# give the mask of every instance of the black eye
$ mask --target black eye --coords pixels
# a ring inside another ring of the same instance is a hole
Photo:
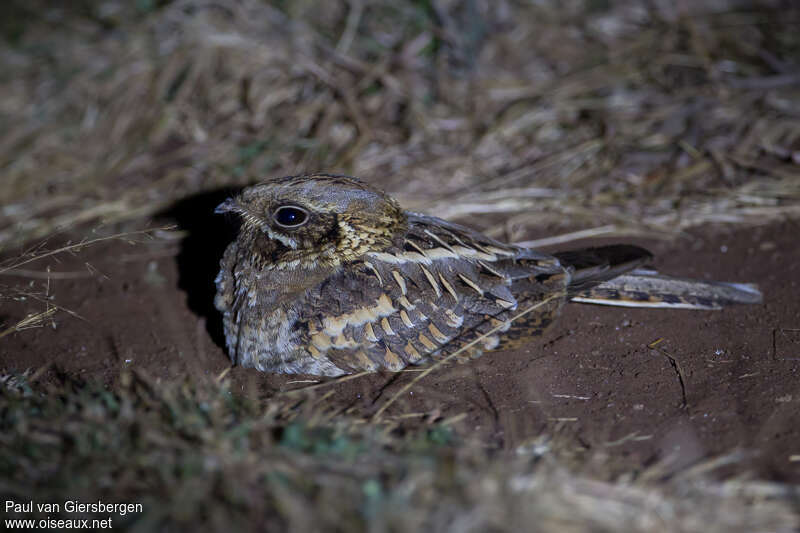
[[[281,206],[274,211],[273,218],[278,225],[289,228],[294,228],[303,225],[308,219],[308,214],[306,210],[296,206]]]

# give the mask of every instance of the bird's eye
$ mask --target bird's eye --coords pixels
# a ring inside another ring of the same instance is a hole
[[[274,211],[273,218],[278,225],[287,228],[296,228],[307,222],[308,218],[308,212],[304,209],[297,206],[281,206]]]

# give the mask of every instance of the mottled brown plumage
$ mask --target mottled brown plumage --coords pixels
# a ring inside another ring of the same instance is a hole
[[[666,279],[647,273],[629,276],[627,285],[613,284],[613,279],[649,260],[649,252],[633,246],[614,246],[553,256],[496,241],[467,228],[425,215],[403,211],[393,199],[360,180],[343,176],[310,175],[275,179],[247,189],[221,205],[217,211],[237,213],[243,219],[239,237],[226,249],[217,281],[216,307],[222,312],[228,353],[235,363],[265,371],[283,373],[303,373],[334,376],[361,370],[398,370],[448,354],[490,331],[468,354],[476,357],[482,350],[520,346],[543,332],[570,298],[599,303],[615,300],[623,305],[647,304],[641,292],[652,279]],[[742,300],[701,293],[702,302],[689,302],[690,293],[670,297],[687,306],[712,308],[714,303]],[[511,318],[529,306],[546,301],[533,312],[512,323]],[[658,298],[663,302],[670,288],[669,281],[662,283]],[[729,291],[754,292],[745,286],[726,285]]]

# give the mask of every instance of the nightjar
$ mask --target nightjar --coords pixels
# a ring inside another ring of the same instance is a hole
[[[222,313],[228,353],[234,363],[268,372],[335,376],[358,371],[398,370],[444,356],[472,344],[463,354],[473,358],[485,350],[513,348],[530,342],[548,327],[567,301],[646,307],[674,307],[714,309],[729,303],[757,303],[762,296],[753,285],[703,282],[668,277],[638,269],[652,258],[647,250],[626,244],[559,253],[550,255],[494,240],[466,227],[429,216],[403,210],[395,200],[363,181],[345,176],[316,174],[279,178],[250,187],[217,207],[217,213],[235,213],[242,219],[238,236],[225,251],[217,280],[216,308]]]

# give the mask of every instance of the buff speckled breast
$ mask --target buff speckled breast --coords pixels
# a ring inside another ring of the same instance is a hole
[[[222,314],[228,353],[234,363],[268,372],[334,376],[357,371],[398,370],[444,356],[484,336],[464,354],[475,358],[484,350],[513,348],[532,341],[551,324],[566,301],[647,307],[674,307],[715,309],[729,303],[757,303],[762,297],[754,285],[681,280],[637,269],[652,258],[646,250],[625,244],[549,255],[497,241],[468,228],[430,216],[404,211],[391,197],[361,180],[344,176],[317,174],[278,178],[248,188],[216,209],[240,215],[242,224],[237,238],[227,249],[221,261],[215,305]],[[536,309],[517,320],[511,320],[532,305]]]

